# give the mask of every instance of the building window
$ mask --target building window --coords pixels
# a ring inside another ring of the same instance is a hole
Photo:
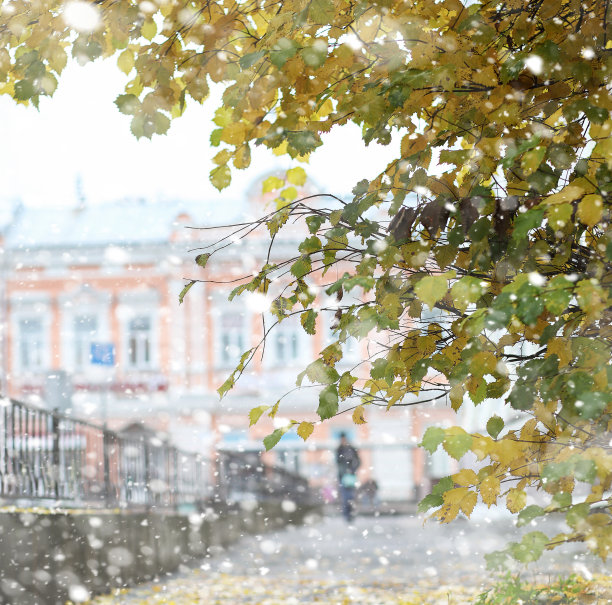
[[[34,318],[24,318],[19,321],[19,334],[20,364],[22,369],[28,371],[34,371],[43,369],[43,357],[44,353],[43,349],[44,343],[43,326],[42,319]]]
[[[150,316],[137,316],[130,320],[128,326],[128,366],[135,369],[145,369],[151,367],[152,357],[152,328]]]
[[[244,326],[244,316],[240,313],[225,313],[221,316],[220,329],[220,358],[222,366],[226,367],[236,364],[245,349]]]
[[[74,319],[74,345],[75,367],[78,370],[82,370],[88,367],[91,361],[91,345],[96,335],[98,328],[98,321],[96,316],[92,315],[77,315]]]
[[[271,334],[273,341],[274,352],[277,364],[297,362],[301,356],[298,330],[301,329],[293,322],[287,321],[281,323],[274,328]]]

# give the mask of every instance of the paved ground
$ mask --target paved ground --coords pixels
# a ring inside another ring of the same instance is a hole
[[[99,598],[95,603],[124,603],[132,605],[143,603],[222,605],[250,603],[261,605],[271,605],[283,603],[374,604],[425,603],[418,591],[428,589],[433,603],[473,603],[473,597],[491,582],[491,574],[485,570],[483,553],[503,547],[508,540],[517,538],[517,531],[508,518],[493,520],[482,514],[474,521],[460,520],[443,526],[412,516],[359,518],[349,527],[339,517],[311,518],[305,526],[259,536],[248,536],[227,550],[217,549],[194,570],[184,570],[175,575],[121,594]],[[542,575],[554,578],[562,571],[606,573],[604,566],[593,558],[574,555],[571,549],[546,554],[537,567]],[[537,527],[552,536],[560,530],[552,522]],[[526,578],[533,578],[535,572],[531,571]]]

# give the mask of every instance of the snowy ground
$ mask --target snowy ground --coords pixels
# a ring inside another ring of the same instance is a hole
[[[340,517],[314,518],[307,525],[261,536],[248,536],[227,550],[217,549],[195,569],[186,569],[174,575],[115,595],[98,598],[95,603],[123,603],[131,605],[145,603],[223,605],[248,603],[262,605],[293,603],[364,604],[453,603],[472,602],[473,596],[491,583],[492,575],[485,570],[483,554],[502,547],[508,540],[517,539],[516,531],[509,519],[469,521],[462,520],[443,526],[411,516],[357,518],[353,526],[347,526]],[[591,557],[575,556],[570,549],[545,554],[537,569],[540,575],[555,577],[561,572],[605,573],[604,565]],[[537,527],[553,536],[559,528],[549,522]],[[534,567],[524,577],[534,579]],[[428,601],[418,592],[428,590]]]

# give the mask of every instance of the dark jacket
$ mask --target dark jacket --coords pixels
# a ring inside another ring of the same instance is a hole
[[[346,474],[355,474],[360,465],[360,459],[357,451],[351,444],[343,445],[341,444],[336,451],[336,460],[338,468],[338,476],[341,481],[342,476]]]

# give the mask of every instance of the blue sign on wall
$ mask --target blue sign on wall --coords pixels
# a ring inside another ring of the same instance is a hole
[[[96,365],[109,366],[115,366],[115,348],[113,343],[91,343],[90,356],[91,354],[91,363]]]

